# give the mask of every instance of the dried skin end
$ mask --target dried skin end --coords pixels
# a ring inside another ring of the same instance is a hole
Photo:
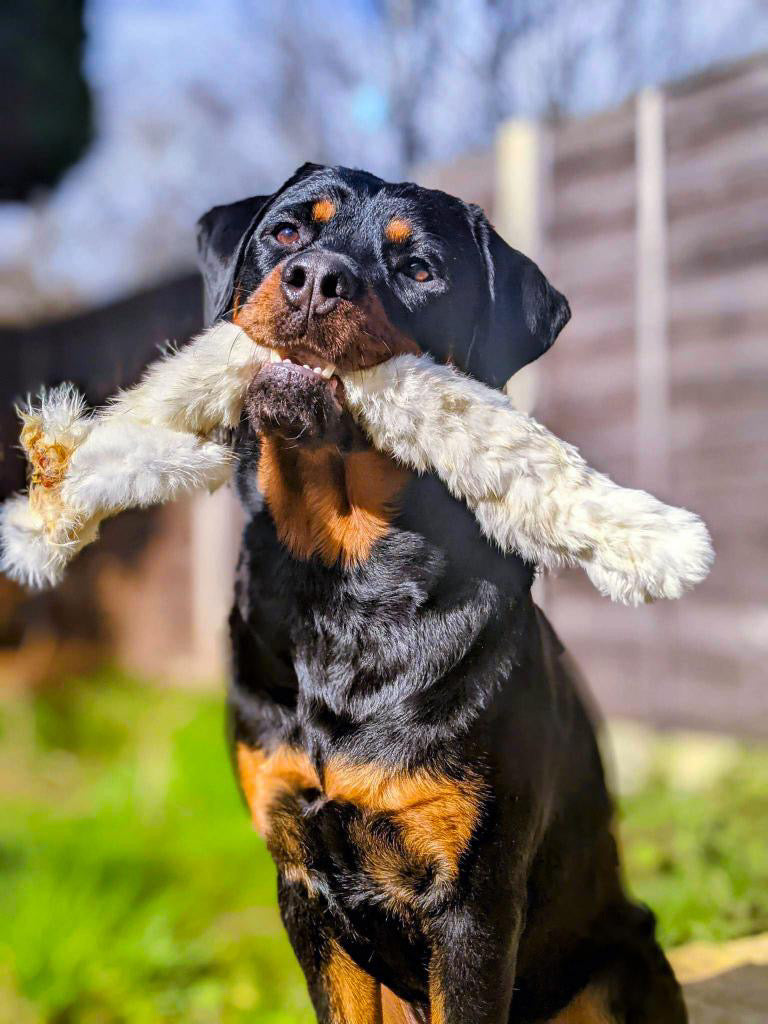
[[[30,468],[30,500],[34,503],[36,497],[41,492],[49,493],[59,487],[63,481],[72,455],[72,450],[57,442],[47,443],[44,439],[40,439],[29,449],[27,455]]]
[[[23,416],[24,425],[20,435],[21,445],[27,457],[29,486],[28,500],[31,510],[38,515],[45,535],[56,545],[66,545],[75,540],[82,526],[81,518],[73,510],[66,507],[61,498],[60,492],[74,452],[78,446],[79,439],[70,431],[65,431],[66,441],[59,438],[54,431],[47,432],[41,415],[25,412]]]

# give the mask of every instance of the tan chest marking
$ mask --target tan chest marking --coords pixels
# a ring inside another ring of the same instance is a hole
[[[353,765],[338,760],[325,767],[324,790],[330,799],[346,801],[369,813],[387,813],[400,827],[406,849],[418,862],[437,865],[442,879],[454,878],[457,873],[460,857],[468,845],[480,816],[484,786],[478,776],[468,772],[464,780],[457,781],[443,774],[422,770],[412,773],[384,772],[379,765]]]
[[[279,746],[269,755],[240,743],[237,747],[237,767],[242,787],[256,827],[262,836],[268,836],[270,825],[270,810],[281,796],[295,794],[305,789],[320,789],[320,780],[306,753],[298,749],[283,745]]]
[[[339,561],[346,567],[365,562],[375,543],[387,533],[396,509],[396,499],[409,477],[408,472],[380,453],[371,450],[342,456],[332,447],[309,450],[289,448],[279,439],[264,437],[262,443],[259,471],[259,486],[266,499],[280,540],[296,558],[307,559],[316,554],[329,566]]]
[[[296,795],[306,789],[319,789],[319,778],[305,752],[286,746],[281,746],[267,756],[263,751],[249,748],[243,743],[237,745],[236,755],[238,775],[256,828],[265,840],[272,855],[287,880],[299,882],[311,890],[312,885],[307,865],[307,854],[302,822],[295,809],[279,805],[281,798]]]
[[[468,846],[481,813],[485,787],[480,777],[470,771],[460,782],[441,773],[422,770],[412,773],[384,771],[379,765],[358,765],[336,760],[326,764],[322,782],[305,752],[282,745],[268,755],[240,744],[237,749],[238,774],[256,827],[265,838],[279,863],[296,867],[306,864],[301,822],[295,812],[279,809],[280,798],[315,788],[330,800],[353,804],[364,815],[386,814],[398,826],[406,852],[418,864],[436,866],[439,880],[450,881],[456,877],[461,856]],[[404,863],[400,853],[383,842],[372,840],[364,827],[357,830],[356,838],[365,856],[366,866],[373,877],[388,889],[403,888]],[[408,897],[404,888],[403,901]]]

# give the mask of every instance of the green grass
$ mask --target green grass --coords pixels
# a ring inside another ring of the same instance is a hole
[[[0,704],[0,1020],[5,1024],[149,1024],[180,1021],[196,1024],[284,1024],[311,1020],[302,979],[283,934],[276,909],[274,869],[261,841],[252,833],[232,780],[224,739],[222,703],[218,697],[147,688],[111,677],[63,686],[53,694]],[[622,806],[622,832],[633,889],[658,910],[664,939],[671,944],[693,938],[724,938],[768,928],[768,866],[764,850],[768,801],[768,751],[744,749],[719,781],[696,795],[673,790],[660,771]]]
[[[620,831],[628,878],[633,892],[658,913],[661,942],[670,947],[694,940],[719,941],[768,930],[768,749],[743,747],[719,779],[698,792],[675,788],[675,778],[658,769],[638,792],[621,803]]]
[[[232,780],[225,743],[221,701],[211,697],[128,686],[104,679],[87,686],[68,686],[52,697],[1,709],[0,759],[0,986],[5,980],[7,1003],[16,997],[10,1021],[50,1021],[59,1024],[155,1024],[159,1021],[280,1023],[311,1020],[301,975],[282,931],[276,907],[274,870],[262,842],[252,833]]]

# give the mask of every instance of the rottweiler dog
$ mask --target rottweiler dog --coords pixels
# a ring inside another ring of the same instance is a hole
[[[535,567],[495,549],[481,534],[472,515],[432,476],[414,476],[372,448],[346,411],[338,368],[368,367],[403,352],[427,352],[496,388],[551,346],[571,312],[535,264],[503,241],[477,206],[413,184],[391,184],[363,171],[306,164],[275,193],[212,209],[199,222],[199,246],[209,319],[228,318],[275,354],[251,382],[243,422],[235,437],[238,489],[246,514],[231,622],[233,674],[229,699],[233,755],[242,792],[277,865],[280,911],[321,1024],[365,1024],[369,1022],[621,1024],[679,1024],[687,1019],[679,988],[655,937],[653,915],[628,899],[623,888],[609,798],[590,714],[564,650],[530,594]]]

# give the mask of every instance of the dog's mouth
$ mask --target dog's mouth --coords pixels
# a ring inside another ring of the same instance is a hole
[[[417,345],[391,323],[381,302],[370,289],[354,301],[341,298],[331,309],[301,318],[284,296],[281,264],[238,307],[234,320],[253,340],[269,350],[269,359],[260,366],[248,390],[247,412],[251,425],[258,433],[283,435],[294,443],[318,443],[324,438],[330,442],[342,434],[343,421],[353,421],[345,408],[345,390],[340,373],[376,365],[402,351],[418,351]]]
[[[316,353],[306,349],[294,349],[290,350],[271,348],[270,352],[269,367],[280,366],[294,368],[301,372],[319,377],[326,381],[331,381],[336,375],[337,369],[335,364],[327,361]]]
[[[270,377],[281,390],[290,390],[294,392],[296,401],[302,401],[302,396],[306,399],[316,402],[320,391],[324,392],[328,400],[335,404],[343,405],[344,397],[344,387],[336,363],[330,361],[308,346],[293,346],[289,347],[269,347],[269,361],[263,364],[259,376],[263,379]]]
[[[246,400],[246,411],[251,424],[257,432],[264,434],[279,434],[295,443],[314,443],[335,438],[339,431],[340,422],[344,417],[344,387],[335,365],[306,347],[291,347],[291,349],[270,348],[269,360],[261,365],[249,387]]]

